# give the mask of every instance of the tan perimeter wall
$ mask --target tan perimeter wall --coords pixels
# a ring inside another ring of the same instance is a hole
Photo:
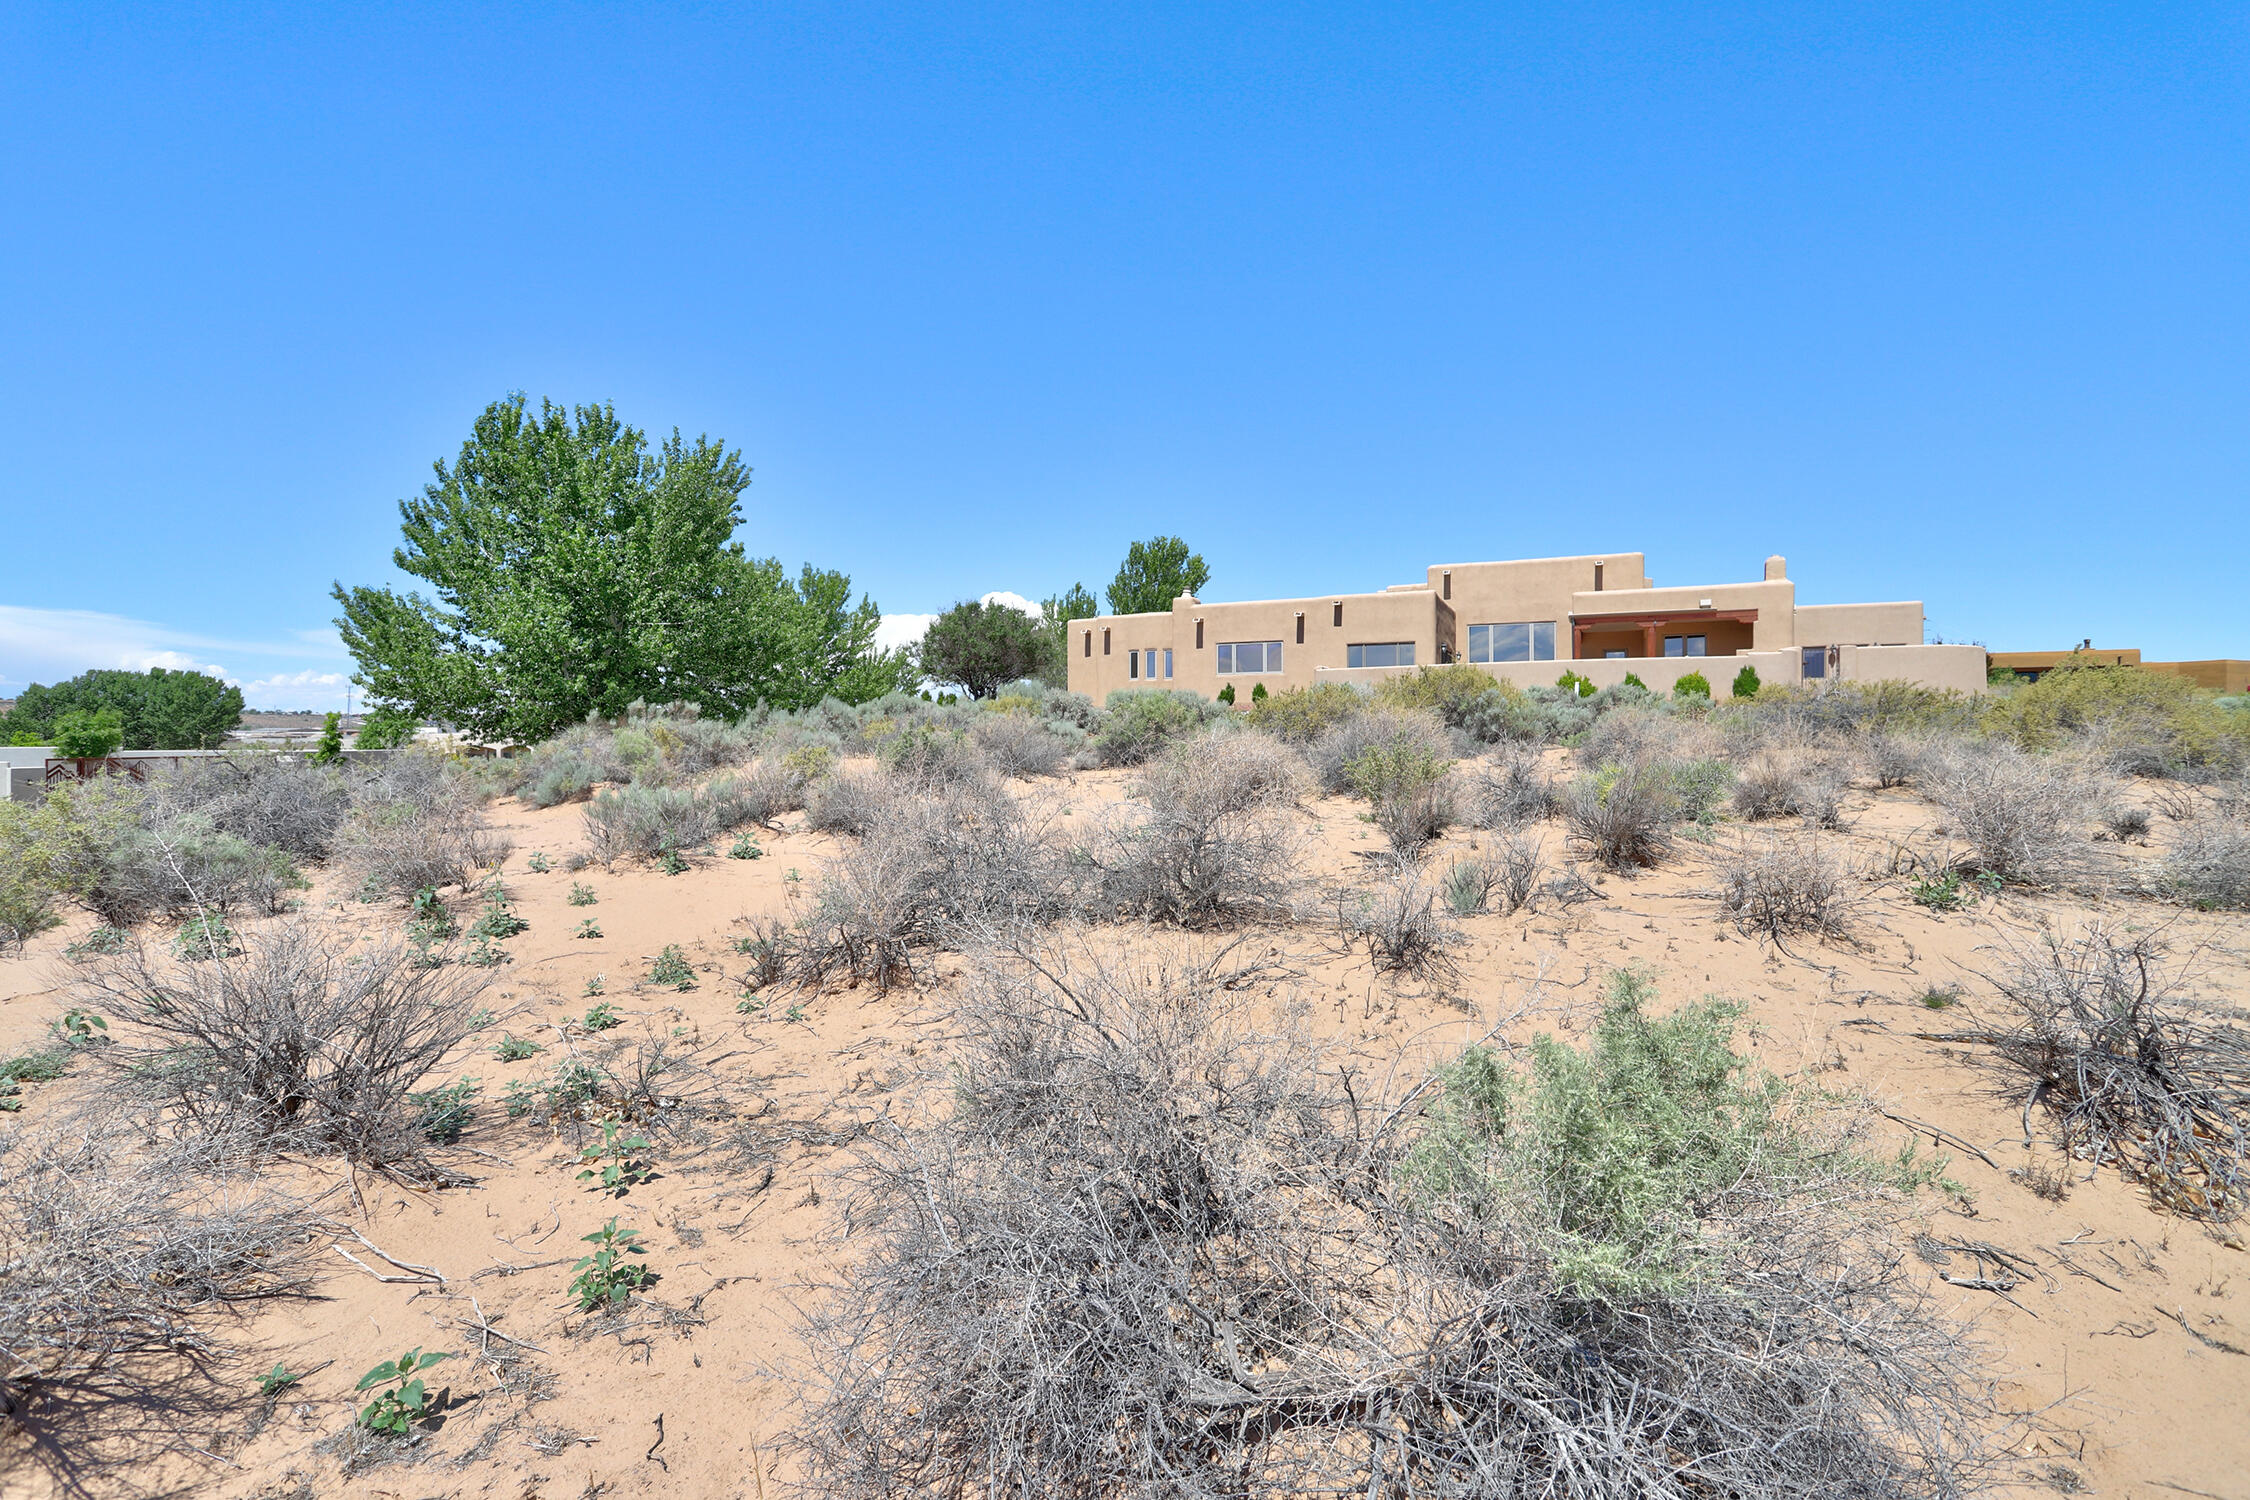
[[[1796,644],[1800,647],[1839,645],[1920,646],[1924,639],[1924,611],[1919,601],[1801,606],[1796,609]]]
[[[1619,685],[1630,672],[1653,692],[1670,693],[1677,681],[1691,671],[1701,671],[1718,699],[1729,697],[1734,676],[1746,665],[1756,668],[1762,685],[1801,686],[1801,655],[1795,648],[1785,651],[1739,653],[1733,657],[1601,659],[1585,661],[1475,664],[1479,670],[1522,687],[1552,686],[1564,671],[1575,671],[1599,688]],[[1895,647],[1842,647],[1831,682],[1909,681],[1927,687],[1972,693],[1985,691],[1984,649],[1969,644]],[[1387,676],[1406,675],[1402,670],[1359,669],[1320,672],[1319,681],[1371,684]]]

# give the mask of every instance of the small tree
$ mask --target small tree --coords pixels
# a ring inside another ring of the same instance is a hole
[[[1689,671],[1675,682],[1673,691],[1675,696],[1680,698],[1699,697],[1707,699],[1711,697],[1711,689],[1707,678],[1698,671]]]
[[[57,752],[60,756],[83,759],[107,758],[121,746],[123,739],[122,716],[112,707],[96,710],[75,710],[62,714],[55,722],[53,736]]]
[[[311,759],[317,764],[332,764],[342,759],[343,747],[341,729],[341,714],[330,712],[325,715],[323,731]]]
[[[1145,543],[1134,542],[1106,594],[1111,613],[1122,614],[1170,611],[1175,597],[1195,594],[1209,581],[1210,571],[1200,554],[1192,553],[1183,539],[1173,536],[1158,536]]]
[[[933,680],[962,684],[974,698],[992,698],[1004,684],[1039,674],[1056,641],[1037,620],[1006,604],[988,604],[973,600],[957,604],[933,621],[916,650],[920,670]]]
[[[1218,701],[1232,707],[1236,701],[1236,691],[1234,685],[1228,684],[1220,690],[1216,697]]]
[[[1254,685],[1251,696],[1253,704],[1263,703],[1269,696],[1267,687],[1262,683]]]
[[[1760,679],[1754,666],[1746,665],[1739,670],[1734,679],[1731,690],[1733,698],[1742,699],[1755,699],[1760,689]]]
[[[1567,668],[1557,679],[1556,686],[1571,691],[1574,696],[1582,697],[1591,696],[1595,690],[1591,680]]]

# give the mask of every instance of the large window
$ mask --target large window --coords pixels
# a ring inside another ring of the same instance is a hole
[[[1277,640],[1260,642],[1222,642],[1217,645],[1217,672],[1221,675],[1280,673],[1283,669],[1283,642]]]
[[[1347,646],[1347,666],[1351,668],[1406,666],[1415,665],[1415,642],[1399,642],[1351,644]]]
[[[1554,625],[1552,621],[1469,625],[1467,659],[1472,662],[1503,662],[1546,661],[1555,659]]]
[[[1664,655],[1668,657],[1702,657],[1707,655],[1707,635],[1666,636],[1664,640]]]
[[[1145,657],[1145,669],[1142,674],[1149,680],[1172,677],[1172,653],[1169,649],[1147,648],[1141,655]]]

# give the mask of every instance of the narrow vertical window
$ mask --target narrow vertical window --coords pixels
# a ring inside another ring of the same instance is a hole
[[[1442,582],[1443,586],[1442,597],[1449,601],[1452,596],[1452,575],[1449,569],[1442,572]]]
[[[1305,616],[1302,611],[1295,614],[1296,640],[1297,644],[1303,644],[1305,640]]]
[[[1169,680],[1174,676],[1173,650],[1167,647],[1163,653],[1164,677]]]
[[[1093,633],[1090,629],[1084,632],[1084,656],[1090,658],[1093,653]]]
[[[1200,651],[1204,646],[1204,621],[1198,617],[1195,622],[1195,648]]]
[[[1102,632],[1102,642],[1103,654],[1106,656],[1111,654],[1112,643],[1111,638],[1111,630],[1105,627]]]
[[[1604,590],[1604,581],[1605,565],[1597,563],[1594,569],[1594,591],[1600,591]]]
[[[1139,675],[1139,665],[1140,659],[1138,651],[1131,651],[1127,652],[1128,660],[1128,679],[1137,679]]]
[[[1340,628],[1343,624],[1343,606],[1339,600],[1333,604],[1333,626]]]

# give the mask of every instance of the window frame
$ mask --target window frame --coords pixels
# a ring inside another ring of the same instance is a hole
[[[1216,643],[1218,675],[1227,676],[1260,675],[1280,675],[1284,672],[1283,641],[1278,640],[1260,641],[1233,641]],[[1256,648],[1260,666],[1253,668],[1243,666],[1243,648]]]

